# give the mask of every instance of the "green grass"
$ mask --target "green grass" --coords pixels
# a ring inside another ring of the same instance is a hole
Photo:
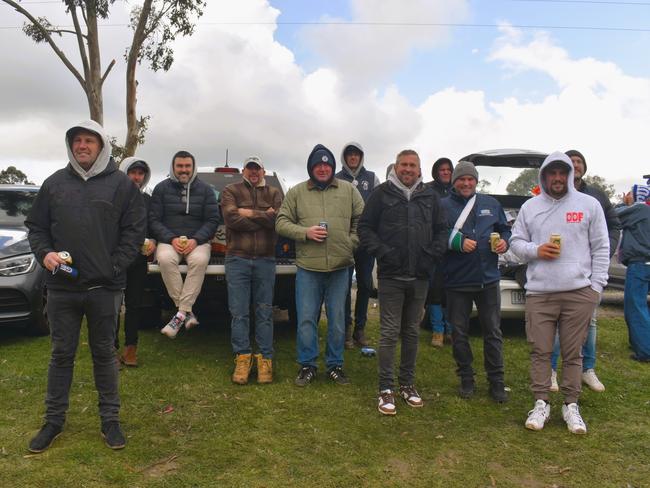
[[[376,411],[376,359],[363,358],[358,351],[347,351],[345,368],[354,383],[346,388],[326,382],[321,368],[317,382],[301,390],[292,384],[298,368],[294,361],[295,337],[284,323],[276,327],[275,383],[271,385],[231,385],[232,360],[226,328],[200,328],[172,341],[153,330],[141,331],[139,354],[142,366],[121,372],[122,421],[129,443],[124,451],[110,451],[101,441],[89,350],[84,335],[79,350],[68,419],[63,435],[42,455],[29,455],[25,446],[41,424],[49,349],[49,338],[32,338],[0,329],[0,487],[96,487],[117,486],[142,487],[273,487],[277,486],[324,487],[387,486],[502,487],[640,487],[649,485],[650,367],[628,360],[627,331],[619,309],[605,314],[599,320],[599,374],[608,389],[605,393],[584,392],[580,403],[590,432],[585,436],[570,435],[561,419],[559,395],[554,401],[551,420],[542,432],[530,432],[522,425],[533,402],[528,387],[528,348],[520,324],[505,330],[506,381],[511,390],[511,402],[499,406],[488,399],[479,336],[473,337],[478,390],[474,399],[465,402],[456,396],[457,381],[449,346],[437,351],[428,346],[429,333],[422,331],[417,368],[417,385],[426,402],[423,409],[412,409],[399,402],[397,417],[383,417]],[[377,315],[373,308],[369,325],[369,337],[377,339]],[[172,413],[162,413],[171,404]]]

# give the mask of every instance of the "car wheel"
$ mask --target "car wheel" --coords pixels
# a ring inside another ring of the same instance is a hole
[[[36,311],[34,319],[27,328],[27,332],[31,335],[38,336],[50,335],[50,330],[49,321],[47,313],[47,290],[45,286],[43,286],[42,291],[40,305]]]

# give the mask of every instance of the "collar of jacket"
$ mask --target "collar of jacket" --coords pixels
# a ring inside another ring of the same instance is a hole
[[[421,195],[428,190],[433,191],[428,185],[420,181],[417,185],[413,190],[411,195],[411,199]],[[387,180],[387,190],[401,196],[406,200],[406,197],[401,189],[391,181]]]
[[[479,193],[475,191],[473,194],[466,198],[461,195],[457,192],[455,188],[451,188],[449,192],[449,196],[454,199],[463,203],[467,203],[474,195],[478,195]]]
[[[263,187],[265,186],[265,178],[262,178],[257,186],[252,185],[252,184],[246,177],[242,176],[242,179],[246,185],[252,188]]]
[[[317,189],[315,190],[320,190],[320,189],[310,178],[307,183],[307,186],[308,190],[312,190]],[[328,186],[323,189],[323,191],[328,189],[330,187],[338,187],[338,183],[337,178],[333,178],[331,182],[328,185]]]

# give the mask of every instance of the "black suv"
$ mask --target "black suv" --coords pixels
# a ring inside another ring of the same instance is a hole
[[[49,333],[49,327],[46,311],[45,271],[37,262],[27,240],[27,229],[24,223],[39,189],[37,186],[8,185],[0,185],[0,326],[11,325],[25,326],[28,332],[38,335],[45,335]]]

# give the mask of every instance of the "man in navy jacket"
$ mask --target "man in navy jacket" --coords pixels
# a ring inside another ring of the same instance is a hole
[[[472,365],[473,357],[468,338],[470,313],[474,302],[477,308],[484,341],[484,363],[490,386],[490,396],[497,402],[507,402],[507,394],[504,388],[504,373],[502,347],[502,335],[500,327],[500,298],[498,256],[507,250],[507,241],[510,237],[510,230],[501,204],[491,196],[477,193],[478,173],[472,162],[461,161],[453,171],[452,180],[453,187],[448,196],[441,200],[446,212],[450,234],[447,253],[444,262],[444,284],[447,296],[448,321],[453,325],[453,352],[461,382],[459,394],[462,398],[470,398],[474,393],[475,385]],[[494,252],[491,248],[490,235],[493,231],[501,235]],[[467,218],[460,218],[466,206],[468,210]]]

